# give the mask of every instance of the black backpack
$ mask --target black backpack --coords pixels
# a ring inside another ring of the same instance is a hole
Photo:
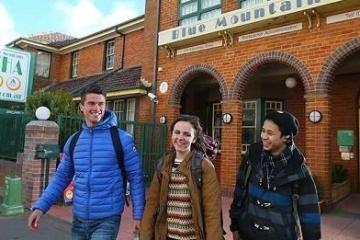
[[[199,151],[195,151],[192,157],[191,162],[192,176],[198,188],[201,190],[202,186],[202,161],[205,156],[205,154]],[[164,157],[161,157],[156,167],[156,172],[159,182],[161,182],[161,171],[164,161]],[[226,235],[226,232],[223,227],[223,215],[221,210],[221,228],[222,226],[223,235]]]
[[[124,161],[123,150],[120,137],[119,136],[118,129],[116,126],[112,126],[110,129],[111,136],[114,149],[115,150],[118,162],[118,166],[121,171],[121,172],[123,179],[123,186],[125,197],[125,201],[127,206],[129,206],[129,202],[127,196],[126,197],[127,183],[127,179],[128,181],[127,175],[125,170]],[[75,147],[79,137],[82,131],[82,128],[74,134],[70,142],[69,151],[71,161],[74,163],[73,156]]]

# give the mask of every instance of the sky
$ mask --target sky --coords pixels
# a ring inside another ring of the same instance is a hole
[[[31,34],[51,32],[60,32],[75,37],[79,38],[144,14],[145,0],[33,0],[0,0],[0,45],[4,45],[14,40],[19,37],[25,37]]]

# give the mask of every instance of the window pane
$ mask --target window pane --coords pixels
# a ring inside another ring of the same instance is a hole
[[[206,19],[208,19],[221,15],[221,9],[217,9],[201,14],[201,20]]]
[[[244,102],[243,107],[243,126],[251,126],[255,127],[256,123],[256,102],[254,101],[246,101],[248,102]]]
[[[180,2],[181,4],[184,3],[191,1],[192,0],[181,0]]]
[[[181,6],[181,9],[180,16],[184,16],[198,11],[198,4],[197,2],[193,2],[193,3],[186,4]]]
[[[282,101],[267,101],[269,100],[265,101],[265,115],[270,112],[273,111],[282,111],[283,109]]]
[[[212,137],[218,141],[220,144],[221,142],[221,131],[222,119],[222,115],[221,104],[219,103],[214,103],[212,107],[213,111],[212,116]]]
[[[250,144],[255,143],[255,128],[243,128],[242,139],[242,143],[245,144]]]
[[[135,112],[136,102],[135,98],[131,98],[127,100],[127,109],[126,120],[129,121],[135,121]],[[127,124],[126,129],[129,134],[133,135],[134,133],[134,125],[132,124]]]
[[[201,8],[203,9],[211,7],[218,5],[222,4],[221,3],[221,0],[201,0]]]
[[[267,1],[272,1],[270,0],[240,0],[241,9],[242,8],[252,7],[266,2]]]
[[[78,64],[79,54],[78,52],[74,52],[72,58],[72,70],[71,77],[77,77],[78,73]]]
[[[112,69],[114,66],[114,58],[115,48],[114,41],[109,41],[108,43],[107,41],[106,48],[106,69]]]
[[[36,67],[36,72],[35,70],[36,76],[42,77],[46,77],[45,78],[49,77],[50,63],[51,58],[51,54],[45,52],[39,51],[37,52]]]
[[[124,100],[115,100],[113,103],[113,107],[112,109],[116,116],[117,116],[118,120],[124,120],[125,118],[125,104]]]
[[[188,25],[193,23],[197,21],[198,19],[198,17],[196,16],[188,18],[186,18],[181,20],[180,22],[180,26]]]

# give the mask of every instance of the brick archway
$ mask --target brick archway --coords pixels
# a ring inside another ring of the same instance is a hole
[[[311,92],[313,88],[310,72],[307,66],[294,56],[285,52],[279,51],[272,51],[270,52],[262,53],[256,56],[252,59],[246,64],[242,67],[236,76],[233,86],[233,90],[231,98],[235,100],[240,100],[244,94],[245,89],[246,85],[250,78],[259,68],[262,65],[270,63],[278,63],[286,65],[290,67],[296,71],[299,75],[304,86],[305,94]]]
[[[228,92],[225,81],[221,75],[216,69],[209,65],[204,64],[200,64],[198,65],[190,66],[183,71],[176,80],[175,83],[172,88],[170,95],[169,104],[180,104],[182,95],[187,85],[193,78],[202,74],[206,74],[213,77],[218,83],[220,89],[219,89],[222,99],[222,100],[226,100],[228,97]]]
[[[358,51],[360,51],[360,38],[357,38],[347,42],[338,48],[328,57],[323,66],[319,74],[318,80],[316,86],[316,90],[317,94],[319,93],[328,94],[331,88],[334,78],[334,74],[336,70],[343,61],[348,57],[354,53]]]

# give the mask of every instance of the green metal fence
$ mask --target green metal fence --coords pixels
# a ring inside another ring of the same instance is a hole
[[[34,119],[32,116],[18,111],[14,111],[1,109],[0,114],[0,158],[6,159],[15,160],[18,152],[23,152],[24,147],[25,135],[25,127],[27,123]]]
[[[136,145],[141,156],[144,171],[145,179],[146,183],[149,184],[153,175],[158,159],[164,154],[166,150],[167,140],[167,129],[166,125],[162,124],[157,124],[141,122],[125,121],[118,121],[118,127],[126,131],[131,134],[134,138]],[[82,116],[68,116],[60,115],[57,122],[59,126],[60,130],[60,135],[59,142],[61,149],[64,145],[68,137],[80,128],[82,121]]]

